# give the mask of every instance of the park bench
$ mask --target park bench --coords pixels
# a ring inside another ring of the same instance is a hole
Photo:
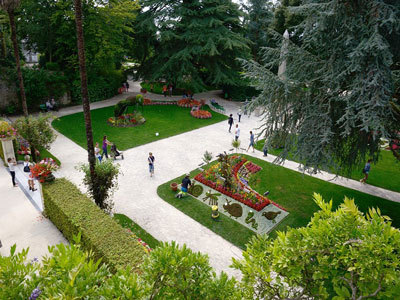
[[[48,111],[46,105],[44,104],[40,104],[39,108],[41,112],[47,112]]]

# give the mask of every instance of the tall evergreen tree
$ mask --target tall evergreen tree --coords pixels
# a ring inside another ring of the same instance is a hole
[[[246,12],[246,16],[245,20],[246,26],[246,35],[248,39],[252,42],[251,47],[252,55],[255,61],[260,61],[260,51],[262,47],[266,47],[270,41],[269,38],[268,32],[272,23],[274,19],[273,8],[273,2],[268,0],[250,0],[245,4],[243,4],[243,7]]]
[[[383,1],[374,0],[354,1],[320,0],[303,0],[301,6],[291,9],[292,13],[299,15],[305,19],[296,29],[302,31],[298,45],[289,42],[288,51],[266,48],[263,66],[253,62],[246,62],[247,75],[262,92],[253,104],[265,106],[265,134],[273,139],[278,136],[284,139],[285,147],[281,157],[286,157],[288,151],[294,151],[295,156],[304,163],[306,169],[332,168],[337,171],[350,171],[364,162],[367,156],[378,159],[380,137],[389,137],[393,132],[400,129],[400,124],[395,122],[390,101],[394,99],[393,76],[392,69],[397,64],[393,59],[393,36],[398,36],[400,24],[399,11],[400,3],[389,0]],[[274,71],[284,59],[287,64],[285,76],[279,78]]]
[[[206,85],[235,84],[239,79],[238,73],[240,65],[235,60],[239,57],[244,58],[248,53],[247,41],[241,33],[240,18],[241,14],[237,5],[230,0],[169,0],[165,1],[153,0],[143,0],[143,7],[147,9],[145,21],[156,25],[159,35],[159,45],[155,49],[154,56],[145,64],[151,64],[154,72],[153,79],[164,78],[174,83],[190,83],[195,90],[201,90]]]

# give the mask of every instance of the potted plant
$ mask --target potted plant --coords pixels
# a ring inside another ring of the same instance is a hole
[[[175,182],[174,182],[170,184],[171,190],[173,191],[177,191],[178,187],[178,184]]]

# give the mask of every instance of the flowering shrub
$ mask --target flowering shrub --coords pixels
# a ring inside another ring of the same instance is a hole
[[[248,171],[249,171],[254,174],[260,171],[261,169],[261,167],[249,161],[247,161],[244,165]]]
[[[114,117],[109,117],[107,121],[109,125],[117,127],[129,127],[143,124],[145,122],[145,118],[138,112],[134,112],[133,114],[131,113],[122,115],[116,118]]]
[[[186,99],[182,99],[177,102],[177,104],[178,106],[183,107],[187,107],[200,106],[201,104],[201,102],[196,100]]]
[[[208,119],[212,117],[211,113],[209,111],[201,110],[193,111],[193,110],[190,112],[193,117],[201,119]]]
[[[5,121],[0,121],[0,138],[15,138],[17,134],[16,130],[7,122]]]
[[[39,181],[43,183],[44,182],[50,177],[51,177],[52,172],[58,169],[59,167],[55,161],[53,159],[49,158],[45,158],[30,168],[32,174],[35,178],[39,179]]]

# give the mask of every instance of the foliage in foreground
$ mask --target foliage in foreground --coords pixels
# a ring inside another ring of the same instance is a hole
[[[312,297],[319,299],[330,299],[333,293],[335,300],[372,298],[379,299],[396,299],[400,297],[400,231],[392,227],[388,217],[381,216],[379,209],[370,209],[365,217],[358,209],[353,200],[345,198],[344,202],[336,211],[332,211],[332,201],[325,203],[320,195],[314,194],[314,200],[322,210],[316,213],[307,227],[291,229],[284,233],[280,232],[275,240],[264,237],[254,237],[243,255],[245,260],[239,261],[234,259],[234,267],[242,271],[244,276],[241,284],[244,289],[248,299],[308,299]]]
[[[41,265],[37,260],[27,261],[28,250],[24,250],[20,253],[15,253],[15,245],[11,250],[9,257],[0,257],[0,299],[27,299],[36,294],[41,299],[57,298],[61,299],[240,299],[239,292],[235,290],[236,281],[228,278],[226,274],[216,276],[209,264],[208,257],[202,254],[193,252],[184,246],[180,248],[174,243],[168,244],[166,243],[151,253],[143,263],[143,272],[140,276],[125,269],[121,269],[114,273],[104,264],[94,258],[92,253],[83,251],[78,244],[65,245],[61,244],[54,247],[49,247],[50,256],[43,258]]]

